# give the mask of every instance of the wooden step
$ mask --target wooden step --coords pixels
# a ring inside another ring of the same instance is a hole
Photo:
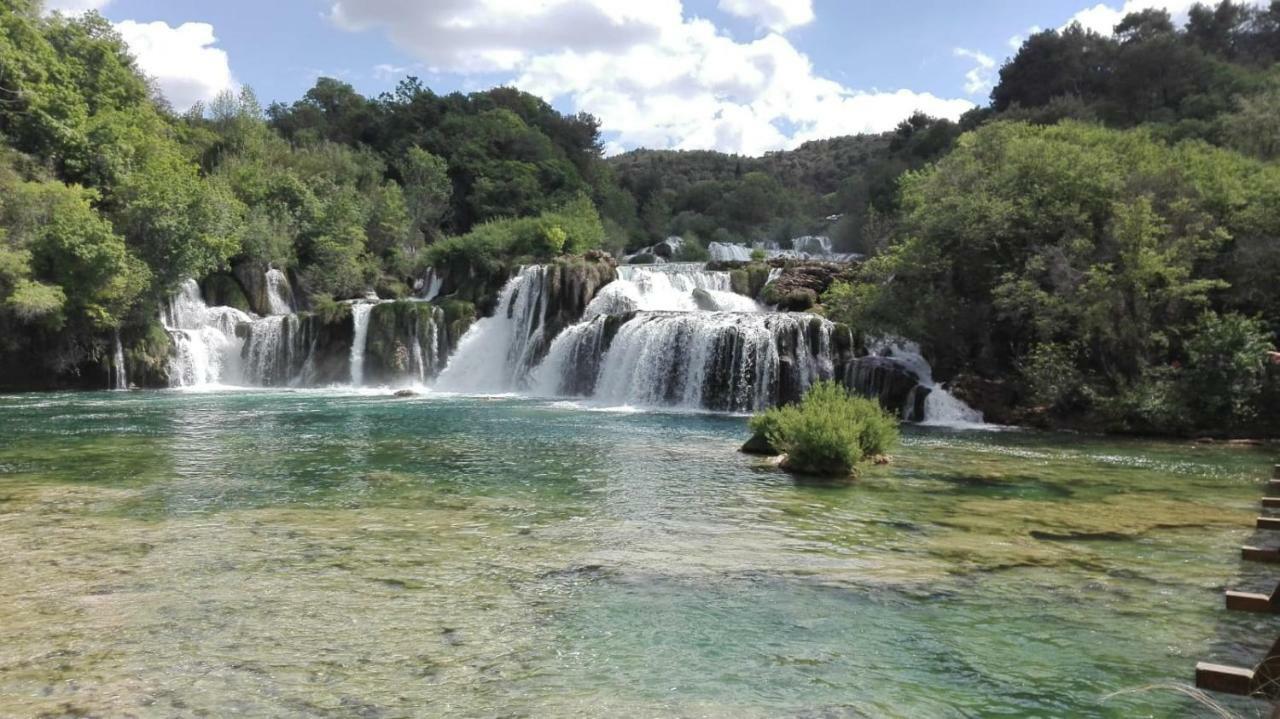
[[[1241,696],[1255,696],[1274,699],[1280,696],[1280,639],[1278,639],[1258,665],[1252,669],[1222,665],[1206,662],[1199,662],[1196,666],[1196,688]]]
[[[1280,613],[1280,602],[1276,601],[1276,596],[1256,593],[1232,591],[1226,591],[1225,596],[1226,607],[1228,610],[1261,613]]]
[[[1241,553],[1242,560],[1263,562],[1270,563],[1280,563],[1280,548],[1265,548],[1249,546],[1241,546]]]
[[[1258,517],[1256,521],[1257,530],[1280,530],[1280,518],[1274,517]]]
[[[1280,508],[1280,497],[1265,497],[1261,500],[1263,508]]]
[[[1241,696],[1247,696],[1253,694],[1254,670],[1204,662],[1198,662],[1195,669],[1195,686],[1199,689]]]

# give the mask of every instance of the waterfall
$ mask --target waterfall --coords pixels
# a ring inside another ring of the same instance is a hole
[[[292,292],[286,276],[283,272],[272,267],[265,274],[269,314],[273,316],[290,315],[293,311],[291,299]]]
[[[890,337],[872,341],[870,349],[878,356],[890,359],[916,375],[920,388],[929,391],[924,400],[922,422],[926,424],[949,426],[961,426],[983,423],[983,415],[953,395],[941,385],[934,382],[931,365],[921,356],[919,344],[899,338]],[[914,405],[914,396],[907,406]]]
[[[546,281],[548,269],[540,264],[523,268],[503,286],[493,316],[480,319],[463,336],[453,357],[440,375],[436,387],[452,391],[487,393],[503,393],[521,389],[524,385],[533,362],[544,343],[543,329],[548,311]]]
[[[118,331],[114,334],[113,356],[109,369],[109,381],[110,389],[117,390],[128,390],[128,379],[123,348]]]
[[[625,266],[617,269],[618,279],[602,288],[585,310],[584,319],[635,311],[698,311],[757,312],[763,309],[752,299],[732,292],[729,273],[721,271],[706,271],[701,264],[673,263],[660,266]]]
[[[433,268],[429,268],[426,273],[425,277],[421,280],[421,285],[418,296],[422,301],[430,302],[438,296],[442,288],[443,282],[443,276],[435,271]]]
[[[362,386],[364,379],[364,362],[368,331],[368,324],[370,313],[376,303],[368,302],[354,302],[351,307],[353,327],[353,338],[350,355],[350,381],[353,386]]]
[[[235,377],[241,341],[237,335],[237,328],[243,323],[252,322],[251,316],[239,310],[228,307],[208,307],[203,301],[198,284],[191,278],[181,284],[178,292],[172,296],[161,316],[162,324],[168,332],[174,345],[168,368],[170,386],[180,387],[217,384]]]
[[[753,411],[801,396],[814,381],[832,378],[831,323],[811,315],[784,313],[676,312],[642,312],[616,320],[613,328],[608,317],[598,317],[565,331],[553,344],[546,361],[535,373],[536,387],[541,393],[589,396],[607,405],[658,406],[738,412]]]

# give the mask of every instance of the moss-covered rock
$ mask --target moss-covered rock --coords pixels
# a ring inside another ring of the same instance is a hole
[[[422,302],[399,301],[379,304],[371,308],[364,360],[364,382],[372,384],[388,384],[407,381],[431,379],[443,367],[448,351],[444,311],[439,307]]]
[[[215,273],[205,278],[201,285],[201,293],[207,305],[214,306],[227,306],[246,312],[254,311],[253,307],[241,284],[233,275],[226,273]]]
[[[168,386],[168,372],[172,341],[168,333],[158,321],[153,321],[140,328],[136,328],[121,336],[129,382],[140,387],[156,388]]]

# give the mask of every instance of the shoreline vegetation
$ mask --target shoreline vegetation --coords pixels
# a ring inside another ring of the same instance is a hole
[[[605,158],[595,117],[560,113],[538,97],[510,88],[438,96],[414,77],[374,99],[337,80],[323,77],[297,102],[262,106],[249,88],[178,114],[161,98],[103,17],[42,15],[39,1],[14,0],[0,11],[0,391],[107,387],[112,367],[124,363],[137,386],[165,387],[172,341],[158,318],[184,282],[195,280],[212,303],[267,315],[269,270],[288,282],[293,310],[330,322],[348,316],[347,300],[420,298],[428,286],[451,338],[494,311],[502,285],[518,267],[532,263],[599,264],[681,236],[677,260],[706,262],[710,244],[784,243],[808,235],[830,236],[835,251],[865,256],[838,269],[756,255],[729,269],[735,291],[787,310],[816,312],[855,337],[896,336],[916,341],[939,383],[997,424],[1187,438],[1280,436],[1280,290],[1280,3],[1197,5],[1182,28],[1160,9],[1130,14],[1106,37],[1076,26],[1032,34],[1002,68],[989,104],[952,121],[915,114],[889,133],[824,139],[760,157],[643,149]]]

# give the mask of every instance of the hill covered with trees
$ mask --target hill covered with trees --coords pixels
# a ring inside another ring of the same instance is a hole
[[[0,7],[0,380],[9,386],[101,385],[102,366],[117,336],[134,366],[160,367],[168,347],[159,312],[180,282],[272,267],[289,272],[304,305],[319,311],[368,292],[403,298],[433,269],[476,280],[475,301],[516,264],[602,249],[618,255],[677,233],[693,247],[710,242],[779,241],[809,233],[831,234],[838,248],[871,257],[823,296],[822,311],[865,332],[889,332],[918,340],[940,375],[997,419],[1139,431],[1280,432],[1280,380],[1265,360],[1280,326],[1280,0],[1265,7],[1224,2],[1194,7],[1184,28],[1154,9],[1130,15],[1105,37],[1076,26],[1034,34],[1003,67],[989,104],[954,122],[917,114],[883,135],[831,138],[755,158],[704,151],[637,150],[605,159],[595,118],[560,113],[539,98],[510,88],[439,96],[413,78],[373,99],[325,77],[296,102],[262,108],[250,89],[176,115],[143,76],[120,39],[101,16],[43,16],[36,0],[13,0]]]

